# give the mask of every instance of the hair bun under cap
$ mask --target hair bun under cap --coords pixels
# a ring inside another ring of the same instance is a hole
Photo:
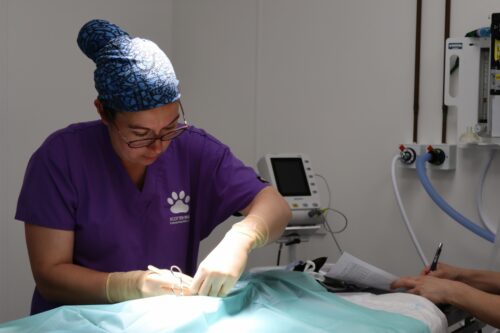
[[[95,62],[99,51],[104,47],[110,43],[110,41],[118,37],[125,36],[129,36],[129,34],[116,25],[105,20],[95,19],[88,22],[81,28],[77,38],[77,42],[80,48],[85,55]]]
[[[140,38],[132,38],[118,26],[103,20],[92,20],[84,25],[80,30],[77,40],[80,49],[91,59],[95,62],[94,81],[99,99],[105,107],[120,111],[132,112],[153,109],[177,101],[180,97],[178,86],[179,82],[176,77],[173,66],[167,56],[154,42]]]

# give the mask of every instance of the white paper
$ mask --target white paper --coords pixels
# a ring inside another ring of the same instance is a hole
[[[371,287],[383,290],[390,291],[390,284],[398,278],[398,277],[372,265],[367,263],[356,257],[346,252],[344,252],[337,262],[335,262],[325,276],[357,285],[361,287]]]

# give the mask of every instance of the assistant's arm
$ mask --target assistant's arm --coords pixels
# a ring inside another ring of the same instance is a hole
[[[390,286],[393,288],[406,288],[410,292],[427,298],[433,302],[439,304],[450,304],[462,309],[470,313],[477,318],[495,327],[500,327],[500,314],[498,310],[500,307],[500,295],[491,294],[475,288],[462,282],[426,275],[415,277],[405,277],[397,280]]]
[[[496,294],[500,294],[500,272],[496,272],[484,270],[468,269],[462,268],[459,272],[457,276],[456,280],[464,283],[484,291]]]
[[[500,327],[500,312],[497,310],[500,309],[500,295],[491,294],[475,288],[461,282],[457,282],[454,289],[450,291],[447,303],[454,305],[470,313],[475,317],[484,322],[495,327]]]
[[[500,294],[500,272],[498,272],[465,268],[455,266],[444,263],[439,263],[437,266],[437,270],[429,272],[427,267],[420,275],[428,275],[462,282],[478,289],[495,294]]]

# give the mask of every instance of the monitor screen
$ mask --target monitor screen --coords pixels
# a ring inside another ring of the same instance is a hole
[[[271,162],[273,171],[277,184],[278,191],[284,196],[310,196],[311,194],[308,183],[302,160],[301,158],[295,158],[271,158]]]

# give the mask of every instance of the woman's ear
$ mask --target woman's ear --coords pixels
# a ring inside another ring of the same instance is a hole
[[[102,122],[106,125],[110,124],[106,117],[106,115],[104,111],[104,108],[101,101],[99,99],[95,99],[94,102],[94,104],[98,113],[100,117]]]

